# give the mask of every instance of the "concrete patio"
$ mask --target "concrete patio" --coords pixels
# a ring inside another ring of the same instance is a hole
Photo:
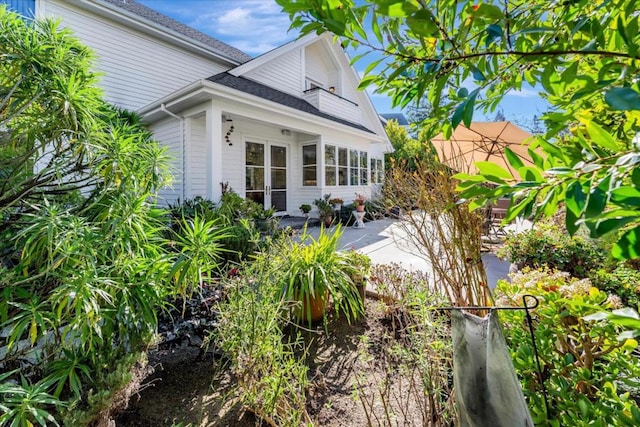
[[[369,256],[374,264],[385,264],[396,263],[411,271],[419,271],[431,273],[430,262],[421,256],[402,228],[398,224],[399,220],[386,218],[365,223],[365,228],[348,227],[342,226],[343,234],[341,238],[341,249],[347,250],[351,249],[356,250]],[[510,263],[499,259],[495,254],[487,252],[482,254],[482,258],[486,271],[489,285],[492,289],[500,279],[507,279]],[[317,237],[320,231],[320,227],[316,225],[310,225],[307,230],[313,237]],[[513,230],[516,225],[506,226],[506,230]],[[518,224],[518,228],[529,226],[529,224]],[[334,226],[329,230],[335,230]]]

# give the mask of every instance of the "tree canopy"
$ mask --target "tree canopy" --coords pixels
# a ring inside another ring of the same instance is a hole
[[[347,46],[357,48],[356,62],[369,58],[360,87],[376,86],[378,91],[390,95],[395,106],[404,107],[427,99],[433,110],[423,124],[431,136],[442,130],[447,137],[460,124],[470,125],[475,111],[493,112],[507,92],[530,86],[538,90],[552,108],[543,118],[548,130],[532,142],[544,155],[531,151],[535,166],[526,166],[510,155],[510,162],[524,179],[518,182],[505,170],[488,162],[477,165],[480,171],[478,176],[459,175],[462,200],[472,200],[472,209],[498,197],[512,197],[512,203],[506,219],[521,215],[537,218],[555,213],[562,204],[566,207],[566,226],[571,234],[584,224],[594,238],[616,232],[613,255],[618,258],[640,257],[640,141],[638,137],[640,113],[640,82],[638,78],[640,35],[640,17],[635,0],[589,1],[585,0],[471,1],[441,0],[276,0],[291,17],[291,27],[304,34],[331,31]]]

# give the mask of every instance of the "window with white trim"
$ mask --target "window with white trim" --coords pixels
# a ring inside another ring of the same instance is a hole
[[[303,179],[302,186],[317,186],[317,144],[310,144],[302,146],[302,175]]]
[[[325,145],[325,186],[345,186],[349,185],[349,180],[348,178],[349,174],[348,151],[346,148],[339,147],[332,145]]]
[[[349,165],[350,177],[349,181],[350,185],[354,186],[359,185],[359,167],[358,150],[349,150]]]
[[[368,182],[368,177],[369,173],[368,168],[368,156],[367,152],[361,151],[359,152],[360,166],[360,185],[366,185]]]
[[[338,185],[343,186],[348,186],[348,151],[346,148],[342,148],[338,147]]]
[[[325,145],[325,186],[335,186],[337,181],[337,164],[336,147],[332,145]]]
[[[371,158],[370,163],[370,175],[371,177],[370,182],[373,184],[380,184],[383,182],[384,176],[383,163],[382,159]]]

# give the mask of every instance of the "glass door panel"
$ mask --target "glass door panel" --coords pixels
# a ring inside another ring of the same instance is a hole
[[[245,149],[245,179],[246,197],[253,200],[267,208],[275,206],[277,212],[286,212],[287,208],[287,147],[265,143],[251,142],[246,142]]]
[[[246,166],[245,169],[245,179],[246,197],[255,201],[260,204],[264,205],[265,203],[266,192],[265,181],[265,157],[264,144],[252,142],[246,142],[245,149]]]
[[[271,199],[271,205],[275,206],[277,212],[286,212],[287,208],[287,158],[286,147],[282,146],[271,145],[270,150],[270,171],[271,185],[268,192]]]

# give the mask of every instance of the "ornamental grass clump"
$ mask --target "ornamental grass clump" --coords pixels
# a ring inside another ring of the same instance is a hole
[[[316,239],[304,230],[299,242],[289,239],[277,244],[275,249],[278,256],[275,261],[279,268],[277,278],[282,287],[282,294],[286,300],[300,302],[299,306],[294,311],[295,317],[304,322],[311,323],[311,300],[316,297],[327,300],[330,298],[336,314],[344,314],[349,321],[363,315],[363,304],[358,291],[352,279],[358,274],[358,270],[348,255],[339,251],[339,243],[343,228],[339,225],[332,231],[322,228],[319,235]]]

